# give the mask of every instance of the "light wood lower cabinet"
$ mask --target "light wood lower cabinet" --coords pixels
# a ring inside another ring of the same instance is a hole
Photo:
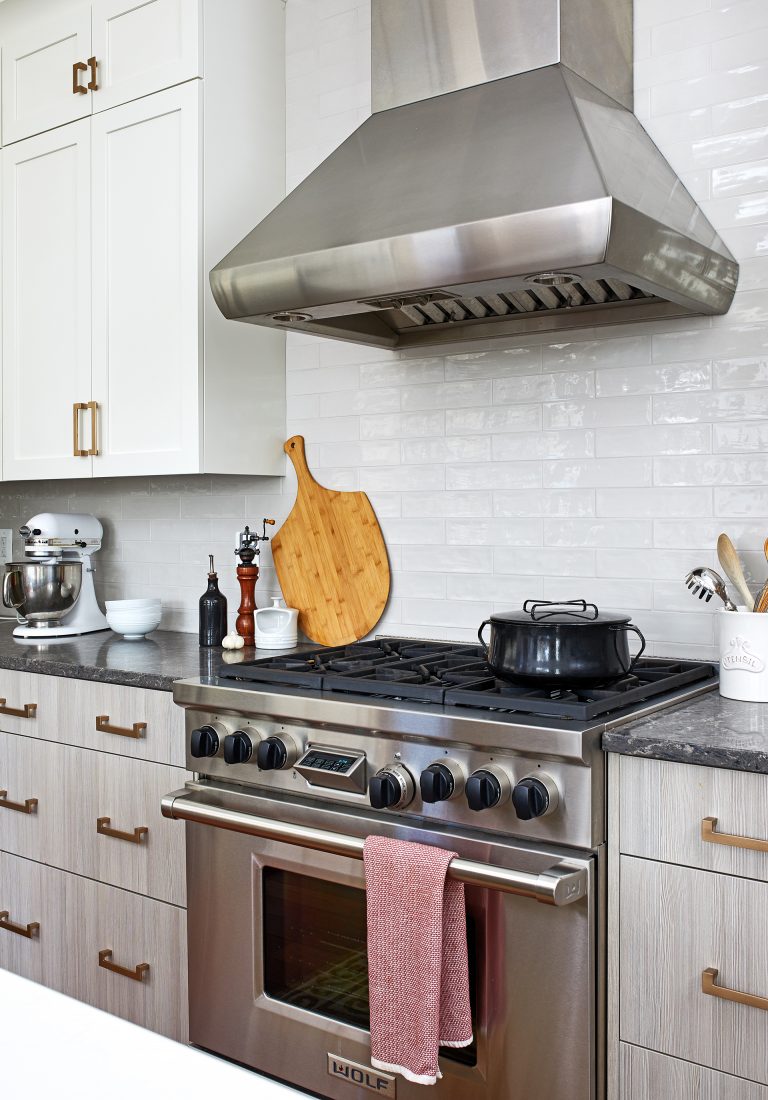
[[[768,1100],[768,1088],[647,1050],[623,1043],[621,1047],[621,1083],[623,1100]]]
[[[0,852],[0,912],[8,912],[9,917],[0,919],[0,966],[172,1038],[187,1041],[186,913],[183,909],[17,857]],[[32,923],[31,936],[22,935]]]

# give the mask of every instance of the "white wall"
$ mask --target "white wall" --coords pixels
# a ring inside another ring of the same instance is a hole
[[[761,548],[768,529],[768,8],[765,0],[636,0],[636,111],[743,265],[740,290],[729,316],[582,332],[576,338],[505,344],[492,351],[415,360],[341,343],[291,336],[288,350],[289,430],[306,435],[310,461],[326,485],[368,490],[382,522],[393,568],[393,596],[380,630],[470,639],[487,612],[515,607],[526,597],[584,598],[631,611],[658,653],[713,655],[713,615],[687,593],[681,579],[691,565],[713,563],[716,534],[727,529],[742,550],[755,584],[762,583],[768,570]],[[179,478],[0,486],[0,524],[15,525],[41,506],[92,510],[107,520],[109,542],[101,570],[107,593],[162,593],[169,608],[167,624],[196,629],[196,601],[204,585],[209,546],[230,569],[235,528],[267,514],[283,519],[292,502],[293,480],[243,479]],[[370,109],[369,0],[288,0],[288,184],[291,188],[365,118]],[[267,568],[260,598],[276,589]]]

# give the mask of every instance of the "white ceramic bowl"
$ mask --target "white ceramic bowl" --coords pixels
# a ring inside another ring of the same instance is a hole
[[[159,627],[161,619],[161,609],[157,607],[140,609],[129,611],[113,611],[108,608],[106,614],[107,623],[114,632],[122,635],[129,640],[141,639]]]
[[[161,607],[161,598],[148,598],[146,599],[136,599],[112,601],[106,601],[105,606],[108,611],[124,611],[143,610],[147,608]]]

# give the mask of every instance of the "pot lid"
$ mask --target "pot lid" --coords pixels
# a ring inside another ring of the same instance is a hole
[[[582,600],[559,601],[529,600],[524,603],[522,610],[492,615],[490,619],[491,624],[503,623],[540,624],[547,625],[558,624],[578,626],[583,625],[621,625],[631,622],[631,616],[623,612],[601,613],[596,605]]]

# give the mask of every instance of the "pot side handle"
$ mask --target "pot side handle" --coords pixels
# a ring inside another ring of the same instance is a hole
[[[633,671],[643,654],[646,648],[646,640],[639,628],[632,624],[627,624],[626,628],[627,632],[633,632],[638,636],[641,642],[641,646],[638,652],[631,661],[628,671],[628,675]]]
[[[478,638],[486,660],[488,659],[488,647],[482,635],[485,627],[490,624],[491,620],[489,619],[482,623],[478,631]]]

